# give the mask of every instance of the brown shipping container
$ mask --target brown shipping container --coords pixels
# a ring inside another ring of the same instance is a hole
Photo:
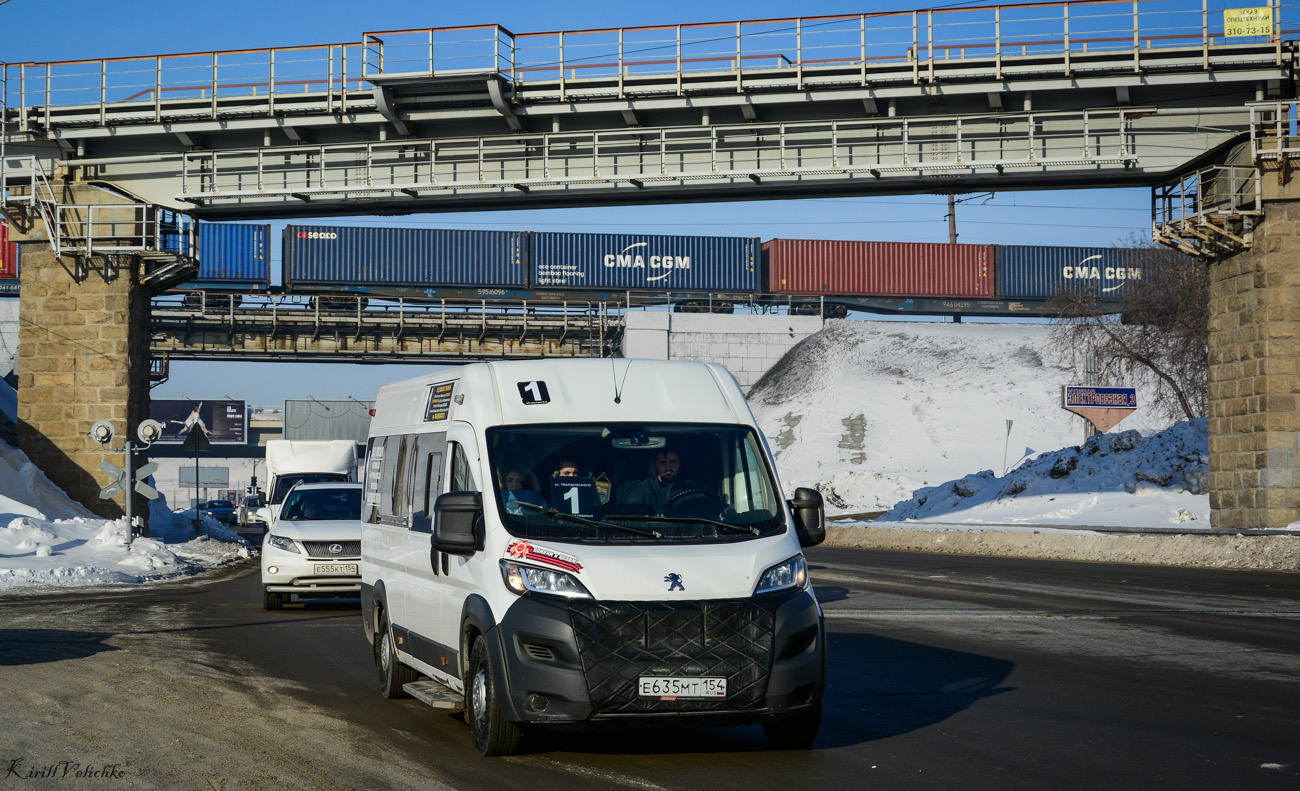
[[[11,279],[17,277],[17,254],[16,243],[10,240],[10,230],[7,223],[0,219],[0,278]]]
[[[768,292],[776,294],[966,298],[994,298],[993,278],[995,247],[991,245],[783,239],[774,239],[764,244],[764,274]]]

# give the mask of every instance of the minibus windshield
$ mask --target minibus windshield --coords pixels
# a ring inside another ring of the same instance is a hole
[[[655,423],[649,424],[618,423],[614,424],[557,424],[497,427],[487,430],[488,453],[493,472],[493,485],[506,530],[520,538],[583,542],[739,541],[780,533],[786,528],[784,505],[754,430],[736,425]]]

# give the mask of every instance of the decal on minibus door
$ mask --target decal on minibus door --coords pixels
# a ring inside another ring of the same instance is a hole
[[[549,394],[546,382],[538,380],[539,381],[523,382],[517,383],[520,395],[524,404],[528,405],[539,404],[546,404],[550,402]]]

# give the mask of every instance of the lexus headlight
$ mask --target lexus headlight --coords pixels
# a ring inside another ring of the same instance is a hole
[[[512,592],[521,595],[529,592],[571,598],[592,598],[583,585],[574,576],[561,571],[540,568],[502,560],[501,567],[505,583]]]
[[[299,550],[293,540],[288,538],[275,535],[270,535],[268,542],[270,546],[285,551],[297,554]]]
[[[792,588],[806,588],[808,583],[808,576],[806,560],[802,555],[798,555],[782,563],[767,569],[761,576],[755,591],[756,594],[770,593]]]

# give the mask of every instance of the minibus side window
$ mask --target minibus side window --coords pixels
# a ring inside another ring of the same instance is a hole
[[[384,440],[380,438],[371,438],[367,444],[366,463],[364,477],[364,497],[362,511],[362,518],[364,522],[374,523],[378,522],[378,510]]]
[[[394,460],[395,471],[391,496],[387,510],[389,514],[398,520],[405,521],[409,499],[408,483],[410,458],[407,452],[410,443],[407,435],[390,439],[390,445],[393,439],[397,440],[397,449]]]
[[[394,481],[396,476],[396,456],[399,438],[394,436],[384,438],[383,454],[382,452],[376,509],[379,522],[389,522],[386,517],[390,512]]]
[[[756,448],[752,440],[740,442],[740,468],[736,477],[737,487],[734,508],[741,513],[759,510],[775,511],[773,503],[765,502],[764,492],[765,488],[761,482],[765,472],[765,468],[761,460],[755,456]]]
[[[443,455],[445,444],[445,434],[416,434],[412,453],[414,457],[413,482],[411,501],[412,519],[413,525],[422,530],[432,530],[433,502],[441,492]]]
[[[449,491],[478,491],[466,452],[459,443],[452,443],[451,485]]]

